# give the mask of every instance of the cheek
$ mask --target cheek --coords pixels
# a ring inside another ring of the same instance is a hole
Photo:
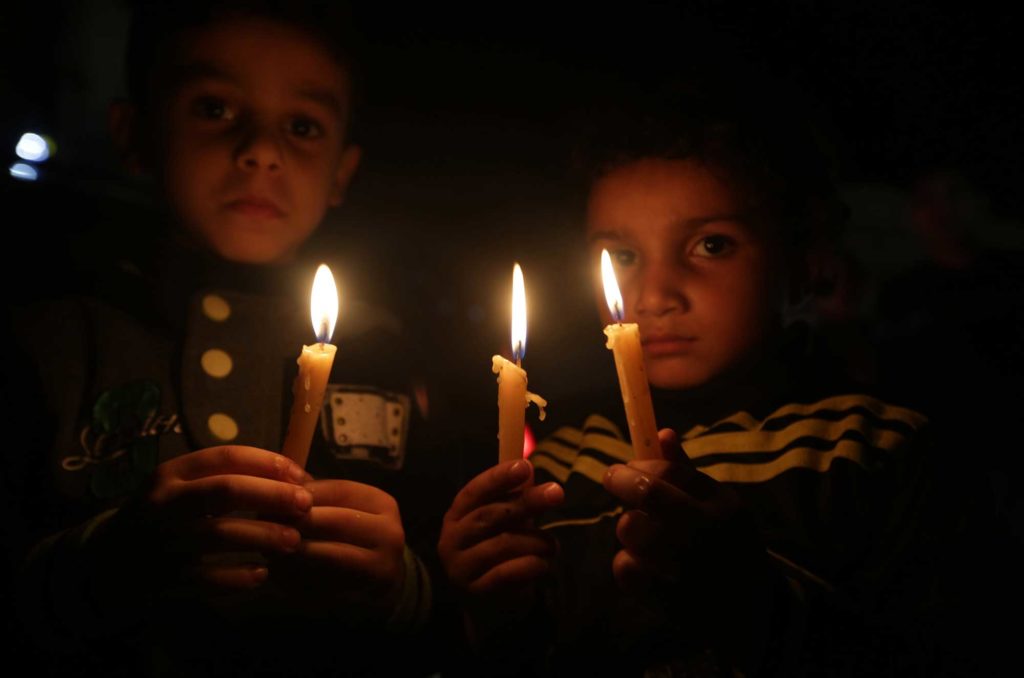
[[[225,161],[222,154],[212,152],[208,146],[200,146],[189,140],[171,140],[176,145],[166,149],[164,163],[165,181],[175,194],[182,197],[199,195],[216,187],[215,179],[218,174],[222,174]]]
[[[771,321],[778,314],[780,295],[766,268],[755,266],[738,266],[726,272],[715,283],[707,286],[702,299],[705,309],[705,315],[717,328],[721,341],[737,350],[756,344],[765,334]]]

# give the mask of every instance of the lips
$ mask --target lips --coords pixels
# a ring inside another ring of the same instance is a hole
[[[696,341],[696,337],[670,333],[646,335],[641,342],[645,353],[651,357],[659,357],[687,353],[691,351]]]
[[[258,218],[281,218],[285,216],[284,210],[279,207],[274,201],[265,198],[253,196],[246,196],[241,198],[228,202],[226,206],[230,210],[244,216]]]

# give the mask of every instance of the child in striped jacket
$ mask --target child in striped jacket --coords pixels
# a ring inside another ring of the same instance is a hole
[[[843,213],[814,142],[786,115],[779,116],[728,93],[680,93],[617,126],[621,135],[604,134],[590,179],[585,231],[595,267],[602,249],[609,250],[622,292],[627,322],[638,323],[660,432],[662,460],[634,460],[614,391],[578,426],[562,426],[541,442],[529,460],[502,463],[468,482],[447,514],[439,548],[448,576],[464,594],[467,632],[477,648],[491,657],[493,671],[621,675],[789,675],[799,672],[865,674],[921,666],[927,652],[927,629],[919,624],[930,578],[924,565],[931,532],[925,517],[928,469],[921,451],[927,426],[922,414],[886,402],[847,382],[832,356],[822,356],[805,325],[787,321],[818,291]],[[595,291],[604,325],[611,322],[599,285]]]

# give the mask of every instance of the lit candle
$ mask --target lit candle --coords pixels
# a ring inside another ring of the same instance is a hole
[[[526,314],[525,287],[521,268],[518,263],[514,265],[513,278],[511,343],[514,363],[499,355],[492,356],[492,371],[498,375],[499,438],[499,462],[524,458],[525,412],[529,402],[536,402],[540,410],[540,419],[544,420],[546,400],[527,391],[527,373],[521,366],[526,344]]]
[[[608,251],[602,249],[601,260],[601,270],[606,300],[614,322],[603,329],[608,339],[606,345],[613,353],[632,444],[635,459],[657,459],[661,458],[654,413],[643,357],[638,325],[634,323],[621,323],[624,316],[623,303]]]
[[[313,435],[316,428],[328,381],[337,348],[329,342],[333,334],[338,314],[338,295],[334,280],[329,268],[322,264],[316,272],[311,295],[311,317],[317,343],[303,347],[298,360],[299,372],[293,384],[293,403],[282,453],[301,466],[305,467]]]

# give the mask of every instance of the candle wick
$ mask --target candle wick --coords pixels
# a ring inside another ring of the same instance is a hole
[[[521,358],[516,357],[516,366],[521,369],[521,365],[522,361]]]

